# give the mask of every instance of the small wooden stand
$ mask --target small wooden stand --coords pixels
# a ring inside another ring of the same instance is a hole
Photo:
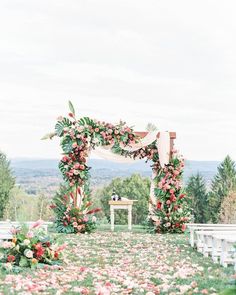
[[[128,210],[128,229],[131,230],[132,228],[132,206],[135,201],[138,201],[136,200],[123,200],[119,201],[109,201],[110,209],[110,214],[111,226],[111,230],[114,231],[114,226],[115,216],[114,211],[117,209],[124,209]]]

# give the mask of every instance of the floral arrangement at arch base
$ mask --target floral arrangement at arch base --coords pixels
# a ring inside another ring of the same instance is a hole
[[[62,174],[66,184],[70,187],[73,193],[72,200],[69,207],[64,207],[65,220],[69,218],[68,227],[71,227],[71,213],[77,210],[82,212],[86,206],[87,202],[86,198],[81,193],[89,180],[89,172],[90,168],[87,163],[87,159],[90,151],[98,146],[109,146],[113,152],[126,157],[144,159],[151,162],[151,166],[156,175],[154,180],[155,186],[154,190],[156,201],[150,200],[149,224],[155,232],[182,232],[186,229],[185,224],[189,219],[190,213],[188,209],[185,193],[183,191],[181,181],[184,164],[182,159],[174,150],[170,163],[163,168],[160,166],[157,145],[156,141],[149,145],[134,151],[128,151],[124,148],[139,142],[140,138],[135,133],[132,127],[127,126],[126,123],[121,121],[116,125],[109,123],[103,122],[87,117],[76,119],[74,107],[70,101],[69,103],[70,112],[67,117],[59,117],[55,126],[55,132],[46,135],[43,139],[52,138],[57,135],[61,140],[61,145],[63,152],[63,156],[59,164],[59,168]]]
[[[85,192],[81,192],[80,188],[77,188],[77,200],[79,195],[79,198],[82,204],[76,204],[75,201],[76,195],[74,192],[68,191],[68,188],[61,186],[60,190],[53,199],[53,202],[50,207],[54,212],[56,217],[55,221],[55,225],[58,232],[63,233],[90,233],[96,229],[96,215],[94,214],[102,210],[99,208],[92,208],[92,203],[89,199],[89,195]]]
[[[44,229],[40,228],[42,222],[38,221],[30,227],[23,225],[22,227],[16,228],[13,227],[11,231],[13,235],[12,241],[3,241],[0,245],[0,266],[7,271],[13,271],[19,269],[19,267],[25,267],[36,268],[42,265],[46,264],[53,265],[61,263],[63,249],[64,250],[66,248],[66,244],[62,245],[57,245],[52,238],[47,235]]]

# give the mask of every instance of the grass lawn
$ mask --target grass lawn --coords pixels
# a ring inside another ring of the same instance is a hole
[[[223,268],[219,265],[213,264],[210,258],[205,258],[189,247],[187,235],[153,235],[143,232],[141,227],[135,227],[132,233],[118,231],[127,229],[123,226],[116,227],[116,232],[111,233],[108,226],[101,226],[96,233],[88,235],[57,235],[59,239],[69,243],[65,253],[64,262],[61,266],[52,268],[48,267],[36,270],[25,270],[18,274],[9,274],[1,273],[0,280],[0,294],[80,294],[97,294],[101,295],[118,294],[217,294],[227,287],[228,282],[233,272],[233,268]]]

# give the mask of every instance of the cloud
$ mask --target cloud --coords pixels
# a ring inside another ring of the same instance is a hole
[[[67,100],[71,99],[78,108],[78,115],[87,115],[108,121],[116,122],[121,118],[141,131],[148,122],[153,122],[162,130],[175,130],[178,135],[177,143],[186,158],[199,159],[221,159],[228,153],[236,159],[235,117],[236,75],[236,43],[235,39],[236,23],[234,13],[236,6],[235,1],[187,1],[133,1],[83,0],[61,1],[51,0],[38,3],[27,0],[17,1],[2,0],[0,4],[0,34],[1,38],[0,53],[0,148],[11,156],[31,156],[52,157],[59,156],[60,152],[57,142],[40,142],[41,136],[54,128],[55,119],[59,115],[67,113]]]

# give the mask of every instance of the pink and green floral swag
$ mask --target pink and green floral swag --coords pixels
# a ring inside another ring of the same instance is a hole
[[[151,197],[149,204],[149,213],[148,220],[154,231],[159,233],[170,232],[183,232],[186,228],[185,224],[189,219],[189,212],[187,204],[186,196],[182,188],[182,177],[184,165],[183,159],[179,156],[175,150],[171,151],[172,156],[169,163],[163,167],[160,166],[157,145],[157,140],[149,145],[132,152],[122,148],[139,142],[140,138],[135,133],[133,128],[129,127],[122,121],[116,125],[109,123],[99,121],[86,117],[76,119],[73,105],[69,101],[70,112],[67,117],[58,117],[54,133],[48,134],[45,138],[51,138],[56,135],[61,138],[61,145],[63,152],[63,156],[59,164],[59,167],[65,181],[75,193],[73,195],[73,206],[76,207],[82,206],[85,201],[86,195],[82,194],[83,188],[89,179],[89,172],[90,168],[87,163],[88,156],[91,150],[99,146],[110,146],[112,152],[127,157],[135,159],[144,159],[151,162],[151,167],[155,173],[154,184],[155,202]]]

